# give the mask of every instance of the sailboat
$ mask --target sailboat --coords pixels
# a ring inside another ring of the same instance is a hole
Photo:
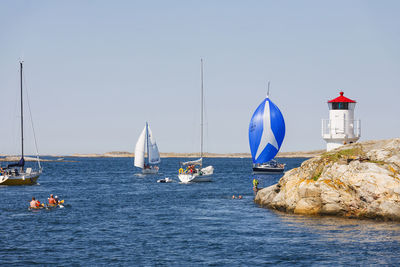
[[[23,73],[22,75],[23,67],[23,61],[20,61],[20,110],[21,114],[20,118],[21,128],[21,157],[19,161],[8,165],[4,168],[0,168],[0,185],[32,185],[36,183],[42,171],[40,164],[39,156],[37,156],[38,168],[37,172],[30,168],[25,168],[24,149],[24,135],[23,112]]]
[[[267,96],[256,109],[251,119],[249,127],[249,141],[253,164],[253,172],[272,173],[276,173],[283,172],[285,165],[277,162],[274,159],[280,148],[283,142],[285,134],[285,122],[282,114],[278,107],[273,103],[269,97],[269,81],[268,83],[268,91]]]
[[[204,105],[203,88],[203,61],[201,58],[201,109],[200,132],[201,139],[200,146],[200,158],[196,160],[190,161],[185,162],[181,163],[181,168],[179,169],[179,173],[178,178],[182,183],[199,182],[211,182],[211,176],[214,170],[213,166],[208,166],[204,168],[202,167],[203,161],[203,116],[204,112],[203,109]]]
[[[141,168],[143,174],[158,174],[159,167],[155,164],[161,163],[159,151],[157,146],[156,141],[149,126],[147,122],[146,122],[145,126],[136,144],[135,149],[135,153],[134,166]],[[147,158],[145,157],[146,153],[147,149]]]

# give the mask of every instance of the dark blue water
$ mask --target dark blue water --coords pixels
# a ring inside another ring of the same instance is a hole
[[[253,202],[251,166],[250,159],[205,159],[215,166],[214,182],[197,184],[156,183],[157,179],[168,177],[176,180],[179,159],[163,159],[159,176],[136,176],[131,158],[83,159],[75,158],[76,162],[44,162],[44,173],[39,180],[40,185],[20,187],[0,187],[0,265],[49,265],[66,266],[119,265],[130,266],[144,265],[187,266],[200,265],[223,266],[278,264],[293,265],[368,265],[375,264],[396,265],[400,264],[400,223],[389,222],[365,221],[328,217],[311,217],[285,214],[258,207]],[[32,195],[44,202],[51,192],[57,195],[67,203],[65,209],[32,211],[26,210]],[[259,177],[261,187],[278,182],[280,175]],[[281,159],[290,168],[299,166],[303,159]],[[232,199],[232,195],[243,195],[243,199]]]

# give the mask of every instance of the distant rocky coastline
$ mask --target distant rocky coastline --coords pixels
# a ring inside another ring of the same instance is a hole
[[[71,157],[111,157],[109,158],[116,157],[134,157],[134,153],[124,152],[119,151],[115,151],[113,152],[109,152],[102,154],[72,154]],[[250,154],[246,153],[239,153],[225,154],[207,153],[202,154],[206,157],[215,158],[223,158],[227,157],[234,158],[243,158],[250,157]],[[199,157],[199,153],[160,153],[160,157],[163,158],[180,158],[184,157],[189,158],[194,158]]]
[[[16,162],[20,160],[22,158],[19,156],[14,156],[0,155],[0,162]],[[36,157],[32,157],[26,156],[25,155],[24,160],[28,162],[29,161],[37,161],[37,159]],[[53,161],[55,160],[44,159],[40,159],[40,161]]]
[[[312,151],[287,152],[279,152],[277,156],[279,158],[292,158],[299,157],[308,158],[313,157],[320,154],[324,152],[324,150],[316,150]],[[73,154],[69,156],[73,157],[134,157],[134,153],[125,152],[119,151],[112,151],[114,152],[109,152],[102,154]],[[211,158],[249,158],[251,157],[250,153],[227,153],[223,154],[213,153],[204,153],[203,156]],[[168,153],[160,153],[161,158],[194,158],[199,157],[199,153],[177,153],[172,152]]]
[[[70,157],[93,158],[109,158],[134,157],[134,153],[127,152],[121,151],[114,151],[101,154],[97,154],[93,153],[89,154],[83,154],[75,153],[71,155],[61,155],[63,156],[55,155],[46,155],[44,156],[57,157]],[[312,151],[283,152],[278,152],[277,158],[310,158],[322,154],[325,150],[314,150]],[[204,153],[203,156],[211,158],[251,158],[250,153],[227,153],[223,154],[213,153]],[[161,158],[195,158],[199,157],[199,153],[176,153],[173,152],[169,153],[160,153]],[[0,161],[14,161],[19,160],[19,156],[9,156],[0,154]],[[37,159],[33,157],[25,157],[25,161],[34,161]],[[41,161],[54,161],[48,159]]]
[[[368,218],[400,221],[400,138],[395,139],[363,142],[344,146],[332,151],[323,153],[304,162],[300,167],[288,171],[276,184],[258,191],[254,201],[261,206],[292,213],[314,215],[331,215],[355,218]]]
[[[133,153],[121,151],[113,151],[100,154],[80,154],[76,153],[71,155],[65,155],[61,156],[57,155],[43,155],[46,156],[56,158],[60,158],[56,161],[62,160],[65,161],[65,159],[59,157],[63,157],[70,158],[68,157],[85,158],[132,158],[136,155]],[[284,152],[278,152],[277,158],[310,158],[320,154],[324,152],[324,150],[315,150],[311,151]],[[250,153],[228,153],[224,154],[210,153],[204,153],[204,156],[210,158],[251,158]],[[199,158],[199,153],[172,153],[160,153],[161,158]],[[0,154],[0,161],[17,161],[21,158],[18,156],[11,156]],[[36,158],[32,157],[25,157],[25,161],[36,161]],[[41,161],[53,161],[55,160],[49,159],[41,159]]]

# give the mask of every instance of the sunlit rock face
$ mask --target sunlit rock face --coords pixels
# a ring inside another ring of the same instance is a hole
[[[298,168],[288,171],[277,184],[260,190],[255,197],[255,202],[263,206],[278,210],[302,214],[325,215],[334,215],[358,218],[376,218],[400,221],[400,138],[378,141],[371,141],[344,146],[306,161]]]

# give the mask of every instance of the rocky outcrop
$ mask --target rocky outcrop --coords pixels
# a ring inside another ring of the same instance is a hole
[[[400,221],[400,138],[395,139],[352,144],[345,146],[303,162],[301,166],[287,172],[277,184],[261,190],[256,195],[255,202],[263,206],[283,211],[301,214],[332,215],[360,218],[379,218]]]

